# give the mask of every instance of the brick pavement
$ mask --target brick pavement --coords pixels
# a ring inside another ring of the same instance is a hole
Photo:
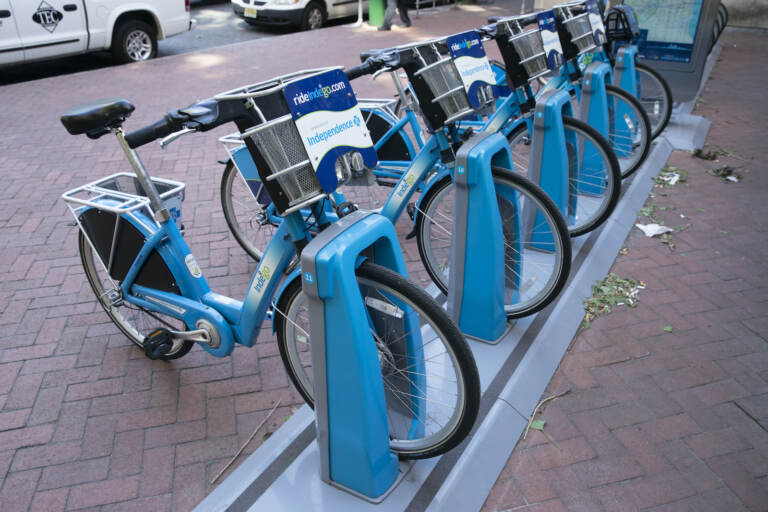
[[[618,308],[579,332],[544,396],[550,396],[570,389],[570,393],[547,404],[541,416],[546,422],[543,432],[533,431],[512,453],[482,510],[557,511],[561,510],[606,511],[768,511],[768,258],[767,205],[768,166],[762,158],[767,111],[761,84],[766,79],[765,31],[739,31],[724,33],[722,55],[694,113],[712,120],[707,150],[722,149],[730,153],[713,162],[697,159],[684,152],[673,153],[669,163],[688,172],[688,182],[664,189],[655,188],[648,204],[655,204],[656,216],[667,224],[684,228],[672,235],[674,250],[634,228],[626,240],[627,254],[618,257],[612,272],[646,282],[636,308]],[[744,180],[727,184],[705,172],[724,165],[735,167]]]
[[[230,358],[217,359],[198,348],[174,362],[151,362],[119,333],[96,303],[85,279],[76,249],[76,230],[60,195],[63,191],[118,171],[131,171],[115,141],[107,137],[97,141],[68,135],[57,120],[64,110],[100,97],[126,97],[138,107],[125,127],[132,130],[159,118],[165,112],[227,89],[302,68],[330,65],[355,65],[360,51],[464,30],[485,23],[487,15],[503,14],[513,1],[500,1],[495,5],[424,15],[406,32],[397,27],[391,32],[338,27],[317,32],[294,34],[136,64],[0,87],[0,371],[0,512],[83,510],[190,511],[213,487],[209,482],[261,422],[279,398],[281,405],[245,453],[250,453],[303,402],[289,385],[268,323],[253,349],[238,347]],[[162,152],[155,144],[140,152],[153,175],[181,180],[188,185],[183,215],[187,238],[214,291],[234,296],[243,296],[254,267],[228,233],[218,199],[221,168],[215,162],[226,155],[215,139],[228,132],[223,128],[208,134],[182,138]],[[354,86],[361,96],[392,95],[391,85],[383,78],[375,82],[360,80]],[[413,241],[403,245],[413,278],[425,284],[425,276]],[[397,227],[402,235],[410,227],[402,221]]]

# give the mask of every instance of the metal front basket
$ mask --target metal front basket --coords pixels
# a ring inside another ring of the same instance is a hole
[[[303,205],[315,198],[324,194],[304,147],[297,129],[291,116],[287,115],[270,121],[243,134],[251,139],[256,146],[272,172],[265,181],[276,181],[287,196],[289,206]]]
[[[470,105],[463,83],[451,58],[441,56],[440,60],[426,66],[419,70],[414,74],[423,78],[433,95],[432,103],[438,104],[446,115],[446,124],[457,120],[466,115],[471,113],[473,109]]]
[[[560,24],[564,26],[570,38],[570,42],[575,46],[579,55],[595,49],[596,45],[593,33],[593,29],[589,19],[589,12],[587,11],[581,14],[574,14],[571,8],[584,6],[583,2],[577,2],[555,6],[553,9]]]
[[[302,141],[284,97],[283,90],[290,82],[337,68],[324,68],[296,72],[217,95],[215,99],[241,99],[248,102],[261,122],[253,127],[242,130],[239,136],[240,141],[245,143],[252,155],[260,176],[281,215],[291,213],[322,199],[325,195]]]
[[[546,55],[543,46],[541,34],[538,29],[531,29],[511,38],[511,41],[521,58],[520,62],[526,70],[530,80],[549,72]]]
[[[605,21],[606,35],[609,41],[614,42],[630,42],[639,35],[639,29],[634,11],[631,6],[619,5],[609,9]]]
[[[509,73],[512,82],[511,87],[518,87],[550,72],[541,32],[536,24],[533,28],[525,28],[530,24],[531,16],[519,16],[499,20],[496,24],[498,36],[496,39],[506,67],[513,73]]]

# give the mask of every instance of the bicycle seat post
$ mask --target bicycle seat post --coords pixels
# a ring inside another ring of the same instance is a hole
[[[131,149],[125,138],[125,133],[121,127],[118,127],[113,130],[127,158],[131,164],[138,179],[149,200],[152,211],[158,221],[163,222],[169,220],[171,216],[152,181],[135,150]]]

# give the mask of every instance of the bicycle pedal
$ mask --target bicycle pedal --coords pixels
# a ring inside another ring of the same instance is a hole
[[[157,328],[152,333],[145,337],[143,344],[145,354],[149,359],[156,360],[167,354],[173,348],[173,341],[171,332],[164,328]]]

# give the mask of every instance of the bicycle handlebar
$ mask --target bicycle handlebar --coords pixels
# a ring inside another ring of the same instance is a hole
[[[127,134],[125,138],[128,145],[131,149],[144,145],[157,139],[165,137],[184,128],[182,119],[175,118],[170,111],[163,119],[144,127],[138,129]]]
[[[350,81],[365,75],[374,73],[377,69],[375,68],[373,63],[367,60],[360,65],[344,70],[347,77]]]

